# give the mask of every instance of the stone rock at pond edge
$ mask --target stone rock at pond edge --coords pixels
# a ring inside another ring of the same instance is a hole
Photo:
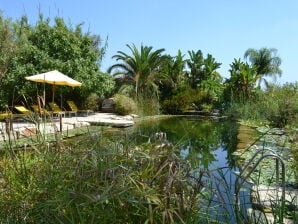
[[[251,198],[252,196],[252,203],[258,207],[265,209],[269,209],[272,208],[272,204],[278,202],[282,195],[282,189],[281,187],[277,187],[262,185],[256,185],[252,187]],[[295,202],[294,206],[298,207],[298,199],[297,197],[298,193],[298,189],[294,189],[286,188],[285,193],[285,200],[289,202]]]
[[[276,208],[276,204],[281,204],[282,189],[281,187],[277,187],[262,185],[254,185],[252,189],[251,195],[253,208],[248,209],[247,212],[250,219],[251,223],[275,223],[274,216],[271,212],[272,212],[271,208]],[[298,201],[297,197],[298,193],[298,189],[286,188],[285,192],[286,210],[288,210],[290,206],[293,207],[294,210],[298,208]],[[284,218],[283,223],[291,224],[294,223],[294,220],[286,218]],[[289,204],[289,202],[292,203],[294,204]]]
[[[250,222],[248,223],[257,224],[272,224],[276,223],[275,218],[274,220],[274,215],[271,213],[265,213],[261,211],[250,208],[246,210],[248,211],[247,212],[248,216]],[[294,220],[285,218],[284,217],[283,224],[294,224]]]

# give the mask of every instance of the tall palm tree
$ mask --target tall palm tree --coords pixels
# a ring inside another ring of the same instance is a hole
[[[221,63],[216,62],[214,57],[210,54],[208,54],[206,59],[204,59],[204,75],[203,79],[206,80],[210,78],[216,77],[219,76],[219,72],[218,74],[216,71],[219,67],[220,69]]]
[[[166,64],[164,72],[163,79],[161,79],[160,85],[160,89],[163,96],[168,95],[179,88],[179,86],[183,85],[183,80],[185,73],[184,69],[185,65],[185,60],[183,59],[184,55],[183,56],[180,50],[178,50],[177,56],[174,57],[168,56],[168,61]]]
[[[186,62],[188,66],[190,69],[190,73],[191,87],[195,88],[204,81],[208,80],[209,79],[215,78],[215,76],[219,76],[219,73],[216,72],[216,69],[220,68],[221,63],[216,62],[214,57],[210,54],[207,55],[207,58],[204,59],[201,49],[196,52],[192,51],[188,51],[190,58]]]
[[[198,83],[199,81],[200,83],[201,78],[203,75],[203,69],[204,61],[203,54],[201,50],[199,50],[196,52],[192,50],[193,51],[188,51],[189,57],[190,57],[186,62],[187,65],[190,69],[189,77],[188,77],[190,80],[190,84],[192,88],[196,88]]]
[[[130,49],[131,55],[118,50],[117,54],[111,57],[122,62],[112,65],[108,70],[109,74],[110,72],[115,71],[113,75],[116,77],[121,78],[121,80],[132,83],[135,87],[135,91],[136,97],[140,91],[151,91],[153,90],[156,94],[158,91],[158,87],[155,82],[158,74],[161,71],[164,64],[164,55],[161,53],[164,52],[164,49],[160,49],[153,51],[151,47],[141,45],[140,52],[134,44],[130,45],[125,45]]]
[[[245,52],[244,57],[246,59],[248,58],[251,63],[256,69],[257,75],[260,77],[259,82],[264,81],[265,85],[268,86],[268,82],[267,81],[264,77],[266,76],[276,78],[276,75],[281,76],[282,72],[280,68],[281,62],[282,62],[280,57],[278,56],[277,55],[277,49],[273,48],[262,48],[258,50],[251,48],[250,48]]]
[[[256,67],[252,67],[247,63],[242,62],[240,59],[234,59],[234,62],[230,65],[231,69],[229,71],[231,75],[231,78],[226,82],[230,84],[230,86],[233,91],[233,92],[237,97],[238,98],[244,102],[246,99],[250,98],[255,85],[258,78],[260,77],[256,75]]]

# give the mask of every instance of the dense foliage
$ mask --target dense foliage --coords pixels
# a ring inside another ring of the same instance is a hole
[[[115,112],[121,115],[126,115],[131,114],[136,112],[136,105],[134,101],[130,98],[129,97],[124,95],[117,94],[113,97],[113,101],[115,102]]]
[[[234,59],[230,66],[230,77],[224,80],[216,70],[220,67],[221,63],[218,63],[213,56],[209,54],[205,58],[201,50],[195,51],[188,51],[189,59],[184,59],[185,55],[178,51],[177,56],[173,56],[163,54],[164,48],[154,51],[152,47],[141,46],[140,51],[133,45],[127,45],[131,52],[131,55],[121,52],[113,57],[121,62],[111,66],[109,72],[114,71],[114,75],[117,76],[117,91],[132,98],[137,102],[139,114],[155,114],[159,112],[173,114],[181,114],[190,111],[199,111],[205,114],[220,111],[224,114],[239,119],[239,118],[258,121],[277,127],[284,127],[297,121],[297,83],[287,84],[283,86],[278,86],[269,82],[264,77],[271,76],[281,75],[280,65],[282,60],[277,56],[277,49],[272,49],[262,48],[259,50],[249,49],[244,53],[244,58],[248,58],[250,63],[242,61],[241,59]],[[266,84],[262,87],[261,83]]]
[[[236,59],[230,64],[229,77],[225,81],[217,71],[221,65],[210,53],[205,57],[201,50],[189,50],[187,57],[179,50],[175,56],[165,54],[165,49],[154,50],[152,46],[142,46],[138,49],[134,44],[127,46],[131,54],[120,51],[113,57],[118,61],[107,70],[115,76],[100,72],[100,65],[106,46],[101,47],[100,36],[83,33],[81,24],[72,27],[66,24],[62,18],[57,18],[52,22],[41,15],[34,26],[28,23],[26,16],[15,22],[0,16],[0,109],[3,110],[17,103],[31,103],[36,101],[36,97],[46,88],[47,98],[51,95],[51,86],[25,81],[23,77],[51,70],[58,70],[83,83],[81,88],[57,87],[57,96],[61,95],[64,99],[57,97],[56,101],[74,100],[94,110],[99,110],[102,97],[113,95],[117,113],[124,115],[132,113],[143,115],[165,113],[171,114],[196,113],[212,114],[217,111],[234,118],[258,121],[276,127],[298,126],[298,83],[287,83],[281,87],[268,82],[265,77],[279,75],[281,62],[276,49],[248,49],[244,55],[248,62]],[[56,141],[53,145],[43,142],[36,142],[30,150],[20,153],[8,144],[1,161],[1,179],[0,222],[17,223],[115,223],[199,223],[199,194],[203,187],[200,174],[194,177],[192,164],[184,161],[177,154],[177,147],[163,142],[149,142],[140,146],[128,145],[127,139],[114,139],[110,142],[103,142],[98,133],[93,133],[87,140],[77,141],[72,145],[65,146],[56,132]],[[212,145],[211,140],[216,133],[209,133],[210,128],[207,124],[204,129],[199,129],[195,126],[187,127],[187,131],[202,132],[203,136],[194,142],[184,141],[198,149],[209,152],[200,165],[207,167],[206,161],[215,159],[210,153],[216,145]],[[289,129],[293,155],[297,158],[297,129]],[[196,153],[189,153],[195,161],[199,161]],[[183,132],[178,126],[172,130]],[[266,88],[261,88],[264,81]]]
[[[61,95],[66,99],[74,99],[79,103],[83,102],[91,93],[101,96],[108,94],[112,89],[114,84],[111,76],[100,72],[100,63],[105,51],[105,47],[100,47],[101,41],[100,37],[89,33],[83,33],[82,28],[82,24],[76,25],[74,29],[70,26],[67,26],[62,18],[57,17],[52,25],[49,18],[44,19],[41,14],[35,26],[30,25],[26,17],[22,17],[19,21],[12,22],[1,17],[0,20],[1,43],[0,51],[2,52],[0,62],[1,75],[0,83],[1,87],[0,92],[0,107],[10,106],[15,103],[19,103],[24,100],[23,95],[27,98],[31,96],[33,101],[37,100],[34,96],[40,94],[45,86],[27,81],[23,77],[53,70],[57,70],[83,83],[82,88],[59,87],[57,96]],[[46,84],[46,93],[51,95],[51,86]]]
[[[193,168],[178,156],[177,149],[170,145],[160,145],[160,142],[144,144],[140,146],[135,146],[120,139],[109,141],[105,141],[97,135],[86,137],[81,141],[77,140],[71,145],[66,145],[58,141],[47,148],[44,144],[36,145],[31,153],[21,153],[14,156],[7,151],[2,161],[4,161],[2,168],[1,189],[8,189],[1,192],[0,208],[0,223],[153,223],[197,223],[199,193],[202,186],[199,178],[192,175]]]
[[[210,54],[204,55],[201,50],[189,50],[186,56],[179,50],[175,56],[165,54],[165,49],[155,49],[151,46],[145,46],[141,45],[140,49],[133,44],[127,46],[131,54],[120,51],[112,57],[118,61],[107,70],[115,76],[100,72],[100,64],[105,52],[106,44],[101,48],[101,37],[82,32],[82,23],[75,26],[66,25],[63,19],[58,17],[52,22],[40,14],[38,22],[33,26],[29,24],[26,15],[16,22],[0,17],[0,109],[3,110],[13,105],[27,102],[29,104],[36,101],[36,96],[41,95],[45,87],[48,99],[51,94],[52,85],[44,85],[24,80],[25,76],[31,75],[52,70],[58,70],[83,83],[82,87],[74,88],[59,86],[56,90],[56,101],[63,104],[66,99],[72,99],[84,106],[99,110],[101,99],[106,96],[111,96],[118,93],[131,99],[136,102],[137,108],[132,110],[141,115],[165,113],[174,114],[184,113],[188,111],[200,111],[206,113],[217,111],[239,118],[262,120],[276,126],[285,126],[296,119],[297,106],[295,101],[297,84],[287,84],[283,86],[275,86],[264,78],[269,77],[275,77],[283,72],[280,70],[281,60],[275,48],[248,49],[244,54],[244,59],[248,59],[248,62],[244,62],[240,59],[236,59],[231,63],[229,72],[230,77],[224,80],[217,70],[222,65]],[[263,82],[266,88],[260,88]]]

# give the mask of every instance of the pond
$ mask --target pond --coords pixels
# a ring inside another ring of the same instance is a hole
[[[139,121],[135,125],[135,126],[123,129],[110,128],[101,132],[103,137],[111,139],[113,143],[123,145],[138,145],[149,142],[157,142],[159,145],[164,143],[173,145],[178,151],[180,157],[190,163],[193,169],[194,176],[203,174],[203,179],[204,191],[199,193],[205,199],[200,201],[200,211],[204,214],[208,214],[208,220],[212,219],[226,223],[238,223],[239,218],[247,220],[247,210],[252,207],[250,194],[253,186],[251,183],[245,182],[240,186],[236,183],[237,175],[243,166],[253,155],[257,149],[261,149],[268,146],[273,147],[276,152],[283,157],[286,163],[290,161],[290,157],[284,147],[277,147],[276,143],[268,142],[261,133],[256,131],[256,129],[241,125],[237,122],[226,119],[212,118],[204,118],[197,116],[162,116]],[[266,160],[259,165],[255,171],[250,176],[249,180],[258,180],[253,183],[257,185],[262,184],[275,183],[275,160]],[[235,188],[239,189],[238,196],[240,208],[236,206]],[[287,182],[295,182],[295,176],[291,174],[287,176]],[[277,139],[281,139],[281,135],[276,135]],[[291,165],[286,164],[287,168]]]
[[[119,137],[119,134],[127,136],[130,140],[140,144],[145,142],[152,141],[156,138],[155,134],[161,132],[166,134],[166,141],[180,148],[180,155],[191,162],[195,166],[207,169],[211,169],[219,167],[225,167],[236,168],[236,158],[231,154],[236,150],[239,141],[237,137],[240,125],[236,122],[223,119],[209,119],[192,116],[174,116],[160,119],[157,118],[139,122],[133,127],[116,131],[114,129],[114,137]],[[112,134],[109,131],[107,135]]]
[[[245,129],[237,122],[224,119],[213,119],[203,118],[196,116],[176,116],[172,117],[159,119],[152,119],[145,121],[139,122],[133,127],[116,131],[114,133],[115,141],[120,135],[124,135],[130,141],[135,141],[135,145],[156,140],[156,133],[165,133],[166,137],[165,141],[174,145],[179,148],[180,156],[184,159],[189,161],[193,167],[197,169],[208,170],[208,176],[205,177],[205,181],[209,183],[211,178],[212,182],[208,185],[213,193],[211,204],[206,206],[208,214],[217,220],[225,222],[229,219],[229,223],[236,223],[236,219],[233,206],[234,185],[236,177],[234,173],[238,171],[237,162],[237,158],[233,154],[239,146],[240,141],[242,146],[251,144],[254,140],[255,131]],[[249,204],[249,192],[244,190],[241,202],[244,204]],[[106,136],[111,136],[111,129]],[[224,215],[221,218],[219,214]],[[242,133],[240,136],[239,131]]]

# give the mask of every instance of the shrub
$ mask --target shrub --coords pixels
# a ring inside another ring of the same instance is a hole
[[[284,127],[289,124],[297,122],[298,116],[298,99],[297,84],[287,84],[281,87],[273,85],[269,87],[266,91],[259,91],[256,96],[244,102],[231,102],[225,111],[225,114],[234,117],[248,120],[263,121],[269,122],[272,126],[277,127]]]
[[[94,111],[98,111],[102,108],[100,108],[101,102],[101,98],[95,93],[93,93],[89,95],[86,100],[84,104],[83,105],[84,108],[90,109]]]
[[[115,103],[115,112],[121,115],[127,115],[133,113],[135,113],[137,108],[136,104],[133,99],[124,95],[116,94],[113,98],[113,99]]]
[[[144,116],[148,116],[160,114],[160,105],[157,96],[153,95],[149,96],[150,95],[139,94],[137,100],[138,115]]]
[[[283,127],[297,120],[298,116],[297,117],[298,111],[298,93],[297,88],[298,86],[296,82],[296,85],[291,84],[287,84],[282,87],[273,86],[267,93],[265,97],[267,97],[264,99],[269,101],[269,106],[268,115],[268,121],[269,119],[273,126],[279,127]]]
[[[192,89],[187,89],[185,90],[180,92],[176,95],[172,96],[172,97],[167,99],[162,102],[162,108],[164,112],[171,114],[178,114],[183,112],[184,111],[189,109],[194,104],[199,105],[201,101],[202,97],[202,92]]]

